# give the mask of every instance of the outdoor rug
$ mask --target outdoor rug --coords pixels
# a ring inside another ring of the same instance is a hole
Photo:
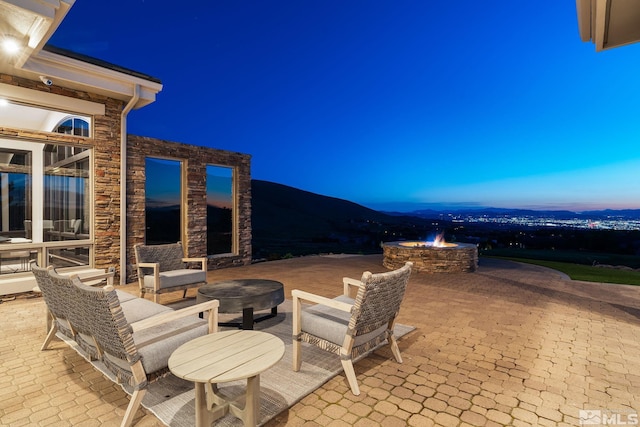
[[[255,329],[270,333],[280,338],[285,344],[285,352],[283,357],[277,364],[260,375],[261,396],[260,403],[260,425],[265,423],[321,386],[330,379],[343,371],[338,356],[303,342],[301,371],[295,373],[292,369],[292,324],[291,317],[292,303],[288,299],[282,304],[278,306],[278,316],[255,324]],[[150,385],[141,404],[154,414],[165,424],[172,427],[190,427],[194,425],[195,417],[195,407],[194,384],[176,377],[170,374]],[[231,397],[241,395],[245,392],[246,380],[217,385],[221,393]],[[217,421],[216,426],[243,426],[242,422],[230,414]],[[399,338],[416,328],[396,324],[395,335]],[[93,361],[92,364],[106,375],[113,378],[101,362]],[[220,321],[231,321],[234,316],[220,314]],[[131,395],[131,388],[123,387]]]

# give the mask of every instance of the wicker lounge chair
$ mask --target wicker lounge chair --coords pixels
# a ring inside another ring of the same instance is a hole
[[[344,294],[332,299],[297,290],[292,290],[293,304],[293,371],[299,371],[301,367],[301,342],[306,342],[339,355],[352,392],[355,396],[360,394],[352,360],[366,353],[387,340],[397,362],[402,363],[400,352],[393,331],[394,323],[400,307],[411,271],[412,263],[408,262],[402,267],[393,271],[375,274],[364,272],[360,281],[344,278]],[[350,297],[350,290],[353,286],[358,289],[355,299]],[[302,300],[317,304],[303,309]]]
[[[74,277],[69,278],[50,271],[53,280],[73,285],[69,296],[76,308],[69,314],[71,323],[80,331],[87,332],[94,341],[102,361],[115,376],[118,382],[124,382],[132,386],[134,391],[120,426],[130,426],[150,382],[168,373],[168,358],[181,345],[195,338],[217,330],[217,301],[213,300],[209,306],[205,303],[176,311],[170,310],[131,324],[126,318],[115,290],[109,285],[105,289],[86,286]],[[210,314],[208,322],[200,320],[196,314],[206,310],[215,310],[215,314]],[[145,300],[136,299],[144,303],[158,305]]]
[[[159,294],[184,289],[183,298],[185,298],[188,289],[206,284],[207,262],[207,257],[193,258],[185,258],[182,246],[179,242],[175,244],[149,245],[138,244],[134,246],[135,252],[140,293],[140,297],[144,297],[145,293],[152,293],[153,301],[157,303]],[[200,263],[201,269],[188,268],[187,263]]]
[[[43,269],[34,266],[34,273],[39,280],[45,301],[58,326],[51,326],[64,332],[66,336],[74,339],[67,341],[75,350],[88,359],[99,359],[113,375],[117,383],[125,383],[133,388],[133,394],[122,421],[121,427],[130,426],[145,394],[149,383],[169,373],[168,360],[173,351],[183,344],[195,338],[217,331],[218,315],[218,300],[213,300],[175,311],[162,305],[115,290],[112,285],[93,287],[85,285],[75,276],[61,276],[51,268]],[[199,319],[198,313],[209,312],[206,320]],[[49,332],[45,345],[50,341],[53,332]],[[65,296],[62,302],[58,300],[63,291]],[[61,292],[56,295],[51,289]]]

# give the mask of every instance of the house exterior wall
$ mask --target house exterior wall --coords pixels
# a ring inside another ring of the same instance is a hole
[[[128,267],[127,278],[128,282],[135,278],[135,255],[131,249],[136,244],[145,242],[145,158],[150,157],[172,159],[184,162],[186,173],[186,192],[184,205],[186,222],[183,232],[185,237],[183,244],[186,257],[202,257],[207,255],[206,227],[207,213],[206,182],[206,169],[208,164],[234,167],[234,188],[235,204],[234,213],[237,224],[237,233],[236,240],[237,254],[210,257],[208,263],[208,269],[212,269],[249,264],[251,260],[251,188],[250,155],[205,147],[189,145],[146,137],[128,135],[127,162],[127,205]]]
[[[0,73],[0,82],[30,89],[105,104],[105,116],[94,116],[93,129],[93,138],[86,138],[52,133],[0,128],[0,135],[18,139],[22,139],[39,142],[53,142],[93,148],[94,188],[94,210],[92,227],[94,231],[94,267],[99,268],[118,267],[120,256],[120,195],[119,191],[120,181],[120,134],[121,114],[125,102],[103,96],[65,88],[57,85],[45,86],[40,82]]]

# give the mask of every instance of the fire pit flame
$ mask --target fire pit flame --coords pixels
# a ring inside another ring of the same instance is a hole
[[[422,247],[445,248],[449,248],[458,246],[454,243],[450,243],[446,242],[444,236],[444,232],[443,232],[436,235],[433,241],[427,241],[423,242],[419,241],[417,242],[413,241],[409,242],[402,242],[398,243],[402,246],[407,247],[424,248]]]

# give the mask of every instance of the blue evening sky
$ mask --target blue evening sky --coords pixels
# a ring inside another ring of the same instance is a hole
[[[597,53],[593,44],[580,41],[574,0],[467,0],[444,2],[421,0],[229,0],[172,2],[160,0],[77,0],[50,43],[160,78],[164,86],[155,103],[129,114],[129,133],[252,154],[252,177],[348,200],[375,208],[422,208],[436,204],[508,207],[589,209],[594,208],[640,208],[640,79],[640,43]]]

